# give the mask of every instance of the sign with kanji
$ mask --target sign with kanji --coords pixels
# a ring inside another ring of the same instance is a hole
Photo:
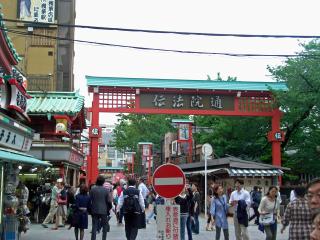
[[[178,205],[158,205],[157,208],[157,240],[180,240],[180,206]]]
[[[55,0],[18,0],[18,17],[20,20],[38,22],[50,23],[54,23],[55,21]]]
[[[158,194],[162,197],[167,198],[173,198],[177,196],[181,193],[185,186],[185,176],[183,172],[180,167],[177,166],[172,164],[166,164],[159,166],[155,171],[153,175],[153,187],[157,194]]]
[[[210,95],[196,94],[195,95],[187,94],[153,93],[155,94],[149,93],[141,93],[140,96],[140,107],[143,108],[169,109],[190,109],[197,110],[195,109],[202,110],[234,110],[234,100],[235,96],[231,95],[225,95],[219,94],[221,95],[214,94]]]
[[[20,134],[16,131],[5,126],[0,126],[0,146],[8,147],[16,150],[29,151],[32,143],[32,139],[30,138],[28,138]]]

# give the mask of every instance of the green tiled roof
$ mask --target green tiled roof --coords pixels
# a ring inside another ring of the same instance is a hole
[[[21,58],[14,47],[11,39],[8,35],[7,32],[7,28],[5,26],[5,22],[1,19],[3,19],[3,15],[4,14],[0,13],[0,24],[1,32],[2,32],[5,39],[7,43],[11,53],[17,62],[18,62],[22,59]],[[1,7],[0,5],[0,9],[1,11]]]
[[[28,99],[27,106],[27,112],[29,115],[38,114],[49,114],[47,113],[56,114],[60,114],[75,115],[80,112],[84,105],[84,97],[77,92],[39,92],[31,91],[27,93],[29,93],[32,98]]]
[[[204,80],[194,80],[172,79],[163,79],[141,78],[133,78],[111,77],[106,77],[86,76],[87,81],[87,85],[92,87],[99,86],[121,87],[144,88],[148,88],[187,89],[212,90],[232,90],[239,91],[243,90],[252,91],[269,91],[271,87],[271,89],[284,91],[288,90],[286,84],[282,82],[271,82],[237,81],[226,81]]]

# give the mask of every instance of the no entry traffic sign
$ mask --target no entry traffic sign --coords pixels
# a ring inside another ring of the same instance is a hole
[[[153,175],[153,187],[156,193],[165,198],[173,198],[179,195],[182,191],[185,186],[185,176],[183,172],[180,167],[177,166],[172,164],[166,164],[159,166],[155,171]]]

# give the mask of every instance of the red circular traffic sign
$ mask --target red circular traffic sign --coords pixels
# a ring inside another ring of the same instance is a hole
[[[173,198],[177,196],[181,193],[185,186],[185,182],[186,182],[184,173],[183,172],[180,167],[177,166],[172,164],[165,164],[160,166],[155,170],[155,171],[153,175],[153,187],[156,193],[162,197],[167,198]]]

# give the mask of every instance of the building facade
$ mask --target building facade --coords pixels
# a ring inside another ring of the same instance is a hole
[[[56,177],[60,177],[64,179],[66,183],[75,186],[79,184],[81,169],[84,163],[84,153],[81,144],[81,136],[82,132],[86,127],[84,105],[84,97],[77,92],[49,92],[45,93],[39,92],[28,92],[33,97],[28,102],[28,113],[32,121],[30,125],[35,131],[35,135],[30,152],[33,156],[40,158],[49,162],[54,166],[51,169]],[[47,183],[55,179],[46,179]]]
[[[73,66],[74,58],[74,42],[67,39],[74,39],[74,27],[61,27],[56,24],[74,25],[75,21],[75,0],[34,0],[30,1],[14,0],[9,1],[2,1],[2,9],[6,17],[6,27],[14,45],[22,59],[18,65],[19,69],[27,79],[28,86],[28,90],[35,91],[74,91],[74,86]],[[22,22],[27,20],[28,23]]]
[[[23,172],[33,172],[41,167],[47,167],[51,165],[46,163],[27,154],[31,147],[34,130],[27,126],[30,120],[26,112],[27,104],[27,100],[31,97],[26,91],[22,75],[16,70],[16,66],[19,62],[20,58],[4,28],[3,14],[0,14],[0,24],[1,28],[0,33],[0,239],[9,239],[13,240],[18,239],[22,231],[26,230],[26,224],[28,220],[27,215],[29,211],[26,201],[28,200],[28,194],[27,187],[21,182],[20,175]],[[23,219],[24,224],[18,219]]]

